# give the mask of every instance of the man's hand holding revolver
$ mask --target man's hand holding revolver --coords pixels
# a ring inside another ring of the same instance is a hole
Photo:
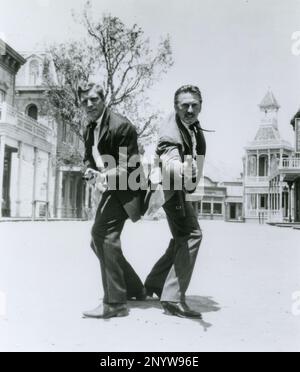
[[[189,157],[187,156],[182,168],[182,174],[187,182],[194,180],[198,177],[198,168],[197,161],[191,157]]]
[[[91,185],[96,185],[96,187],[103,191],[103,189],[107,189],[108,188],[107,181],[106,173],[103,171],[97,171],[91,168],[87,168],[87,169],[84,174],[83,179],[84,180]]]

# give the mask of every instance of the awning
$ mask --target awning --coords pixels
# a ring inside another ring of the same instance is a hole
[[[242,204],[243,202],[243,198],[241,197],[230,197],[225,199],[225,203],[231,203]]]
[[[298,179],[300,178],[300,173],[291,173],[289,174],[284,174],[283,180],[285,181],[283,182],[294,182]]]

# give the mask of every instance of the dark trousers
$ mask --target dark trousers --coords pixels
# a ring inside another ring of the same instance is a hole
[[[105,192],[99,205],[92,231],[92,248],[99,259],[100,263],[104,293],[104,297],[103,302],[107,304],[123,304],[127,302],[127,298],[132,297],[141,293],[143,289],[143,285],[139,277],[131,266],[127,261],[124,256],[121,249],[121,242],[120,237],[126,221],[128,217],[123,207],[113,192]]]
[[[182,216],[182,198],[178,193],[166,203],[164,207],[171,232],[173,237],[165,254],[156,264],[147,278],[145,286],[149,288],[153,288],[162,293],[161,297],[161,301],[174,302],[184,302],[186,292],[190,283],[196,260],[202,239],[202,232],[199,225],[197,215],[191,202],[184,202],[185,213],[185,217]]]

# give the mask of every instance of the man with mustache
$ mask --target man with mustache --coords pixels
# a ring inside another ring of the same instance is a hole
[[[108,180],[116,180],[125,179],[127,184],[131,173],[137,169],[138,165],[134,167],[127,166],[130,158],[139,156],[136,129],[127,119],[115,113],[106,107],[103,89],[95,83],[91,83],[79,88],[78,94],[82,105],[86,113],[89,123],[84,134],[85,148],[84,160],[86,168],[85,179],[97,178],[97,182],[104,184],[108,183],[108,188],[103,195],[96,214],[94,225],[92,229],[92,241],[91,246],[100,262],[104,293],[103,303],[94,310],[83,313],[84,317],[91,318],[104,318],[123,317],[128,315],[127,300],[144,300],[146,296],[145,289],[139,277],[125,258],[122,252],[120,237],[126,221],[129,217],[134,223],[141,218],[142,212],[143,198],[141,190],[131,190],[128,186],[125,190],[119,186],[109,187],[115,183]],[[101,157],[111,157],[115,162],[115,166],[113,166],[104,173],[99,172],[101,165]],[[126,155],[119,149],[126,149]]]
[[[155,294],[160,298],[162,306],[167,314],[181,317],[201,319],[201,314],[189,308],[186,303],[185,294],[188,288],[192,275],[197,256],[202,239],[202,234],[196,213],[191,202],[186,201],[186,193],[195,191],[196,186],[202,172],[204,158],[206,153],[206,142],[198,118],[202,108],[202,97],[199,88],[191,85],[181,87],[175,94],[175,113],[170,116],[166,123],[161,126],[157,150],[157,154],[160,158],[162,166],[162,179],[164,185],[164,177],[171,177],[173,188],[169,189],[164,188],[164,197],[165,201],[164,208],[173,238],[166,253],[153,268],[146,281],[145,286],[149,296]],[[184,187],[180,191],[174,187],[175,181],[181,178],[184,180]],[[192,171],[188,172],[188,163],[192,164]],[[193,162],[185,161],[187,155]]]

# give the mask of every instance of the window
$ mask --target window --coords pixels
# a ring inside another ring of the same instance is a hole
[[[88,208],[90,208],[91,210],[92,206],[92,190],[93,189],[89,188],[88,203]]]
[[[220,203],[214,203],[213,212],[214,214],[221,215],[222,213],[222,204]]]
[[[70,144],[73,145],[75,144],[75,134],[71,129],[70,127]]]
[[[0,104],[4,103],[6,99],[6,92],[2,90],[0,90]]]
[[[69,197],[70,203],[72,203],[74,199],[75,195],[75,181],[73,177],[71,175],[70,180],[70,192]]]
[[[296,141],[296,151],[299,152],[300,152],[300,120],[298,119],[295,120],[295,125]]]
[[[253,177],[257,176],[257,157],[255,155],[251,155],[250,157],[249,155],[248,168],[248,176]]]
[[[80,140],[78,135],[76,135],[76,146],[78,150],[80,145]]]
[[[64,177],[65,176],[61,176],[63,177],[62,184],[62,197],[64,201],[66,194],[66,181]]]
[[[248,205],[247,203],[248,210],[256,210],[257,208],[257,195],[255,194],[251,194],[249,195],[248,196]]]
[[[33,104],[31,105],[27,108],[27,115],[33,119],[36,120],[38,120],[38,109],[36,105]]]
[[[211,214],[211,203],[203,203],[202,208],[203,214]]]
[[[279,162],[276,155],[272,154],[271,157],[271,172],[274,173],[278,170]]]
[[[38,84],[39,79],[40,75],[39,70],[39,63],[37,60],[33,60],[32,62],[31,60],[29,67],[29,71],[30,85],[34,86]]]
[[[260,209],[268,209],[268,194],[263,194],[265,195],[260,195]]]
[[[64,122],[62,125],[62,142],[66,143],[67,139],[67,126]]]
[[[259,175],[260,177],[264,177],[268,176],[268,157],[266,156],[261,156],[259,159]]]

